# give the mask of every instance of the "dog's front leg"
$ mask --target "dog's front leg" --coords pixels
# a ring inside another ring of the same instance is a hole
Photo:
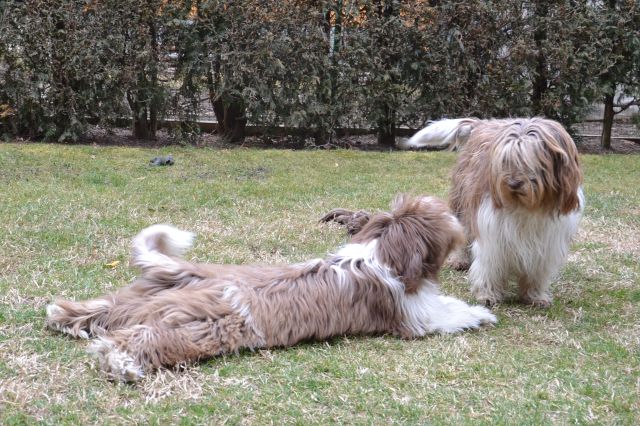
[[[449,267],[456,270],[461,271],[465,271],[469,269],[471,262],[471,255],[469,246],[464,246],[454,250],[450,255],[446,262]]]
[[[470,305],[461,300],[440,294],[436,287],[423,287],[415,293],[405,295],[402,304],[403,319],[400,328],[393,333],[404,338],[414,338],[436,333],[445,334],[459,332],[468,329],[475,329],[486,324],[494,324],[497,320],[490,310],[485,307],[476,305]]]
[[[491,306],[502,301],[505,295],[508,286],[510,261],[508,255],[504,250],[499,241],[493,241],[487,236],[482,236],[483,240],[477,239],[472,245],[473,260],[469,269],[469,280],[471,284],[471,291],[477,301],[483,303],[487,306]]]
[[[550,284],[550,280],[545,276],[541,277],[529,276],[522,276],[519,281],[519,287],[518,292],[520,301],[525,304],[545,308],[549,307],[551,304],[553,299],[549,290]]]
[[[469,305],[463,301],[449,296],[437,295],[432,303],[431,311],[430,326],[432,333],[454,333],[468,329],[475,329],[487,324],[495,324],[497,321],[496,317],[485,307],[476,305]]]

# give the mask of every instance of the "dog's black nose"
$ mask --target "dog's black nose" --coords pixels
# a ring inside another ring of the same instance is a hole
[[[524,184],[525,183],[521,180],[513,179],[509,179],[507,182],[507,184],[511,190],[517,190],[521,188]]]

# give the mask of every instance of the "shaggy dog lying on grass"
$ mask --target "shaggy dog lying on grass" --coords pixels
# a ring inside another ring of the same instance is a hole
[[[137,280],[113,294],[82,302],[59,300],[47,307],[47,326],[79,338],[95,338],[88,351],[97,355],[102,369],[112,378],[123,381],[136,381],[146,372],[161,367],[169,367],[248,349],[290,346],[304,340],[323,340],[335,335],[388,333],[404,338],[416,338],[431,333],[452,333],[496,322],[496,318],[485,307],[468,305],[462,301],[439,294],[437,283],[440,268],[450,252],[464,242],[463,228],[442,201],[429,197],[398,196],[392,203],[391,211],[373,215],[355,237],[333,255],[299,264],[279,266],[194,264],[179,257],[191,246],[193,234],[165,225],[156,225],[143,230],[133,241],[132,264],[140,268],[141,274]]]

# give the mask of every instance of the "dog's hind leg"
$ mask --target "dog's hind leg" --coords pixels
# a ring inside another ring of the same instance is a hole
[[[71,336],[85,339],[100,334],[105,331],[105,326],[108,315],[115,303],[114,296],[105,296],[100,298],[80,302],[76,302],[65,300],[58,300],[46,307],[46,325],[50,328],[71,335]]]
[[[345,226],[349,235],[355,235],[367,224],[371,216],[368,212],[360,210],[361,211],[352,211],[339,208],[331,210],[322,217],[319,222],[327,223],[332,221]]]
[[[246,319],[240,315],[229,315],[217,320],[194,321],[180,326],[169,326],[160,322],[151,324],[137,325],[130,328],[120,329],[98,339],[90,346],[89,351],[97,356],[101,367],[112,379],[127,382],[135,381],[143,377],[144,373],[162,367],[173,367],[228,353],[236,353],[242,348],[254,348],[262,345],[262,340],[246,323]]]

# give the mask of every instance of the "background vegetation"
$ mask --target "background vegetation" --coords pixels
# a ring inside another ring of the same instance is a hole
[[[580,120],[592,103],[605,103],[603,142],[608,147],[613,114],[636,103],[640,85],[640,4],[635,0],[530,0],[403,1],[399,0],[241,1],[217,0],[67,0],[56,2],[41,0],[0,0],[0,133],[63,141],[75,140],[85,132],[89,123],[113,128],[122,117],[130,117],[132,132],[138,138],[152,138],[164,117],[178,118],[184,123],[180,130],[187,135],[195,131],[190,122],[211,109],[217,119],[219,132],[231,141],[242,141],[247,123],[308,129],[320,144],[332,139],[341,126],[375,129],[380,144],[391,145],[399,126],[421,127],[426,120],[449,116],[496,116],[543,115],[560,120],[568,127]]]
[[[0,185],[3,189],[0,217],[0,424],[169,424],[283,424],[375,423],[386,424],[636,424],[640,416],[640,227],[640,164],[636,156],[583,156],[587,208],[568,262],[553,285],[554,303],[547,311],[508,302],[493,308],[500,321],[496,327],[452,336],[433,336],[406,342],[389,336],[343,337],[281,349],[217,358],[180,371],[161,371],[132,386],[111,383],[100,373],[96,361],[84,352],[87,344],[44,329],[44,306],[55,297],[82,299],[97,296],[128,284],[137,272],[128,267],[130,238],[152,223],[170,223],[198,234],[194,249],[186,257],[195,261],[289,263],[322,256],[347,241],[343,228],[318,224],[318,218],[331,207],[385,209],[397,191],[446,196],[455,153],[408,152],[219,150],[172,147],[176,165],[166,168],[147,166],[149,158],[170,152],[145,149],[37,144],[0,144]],[[441,277],[443,291],[472,302],[465,273],[445,269]]]

